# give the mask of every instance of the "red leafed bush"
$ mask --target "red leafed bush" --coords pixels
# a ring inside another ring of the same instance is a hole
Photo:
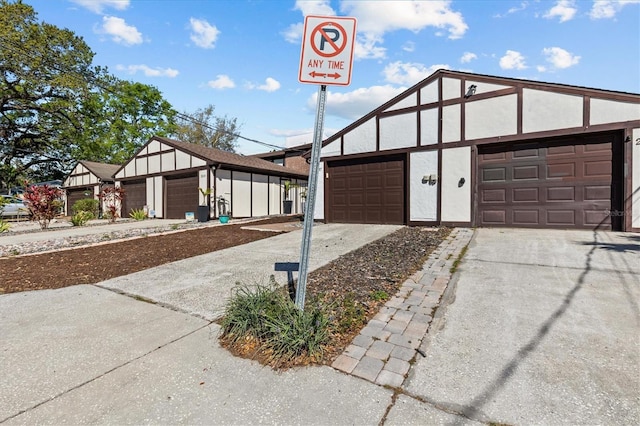
[[[105,204],[106,210],[106,214],[110,221],[114,223],[119,216],[119,211],[125,196],[125,189],[118,187],[105,187],[100,193],[99,197]]]
[[[28,188],[22,196],[29,210],[32,220],[39,222],[41,229],[48,228],[50,221],[60,214],[63,203],[60,198],[62,193],[59,188],[46,185],[38,186],[33,185]]]

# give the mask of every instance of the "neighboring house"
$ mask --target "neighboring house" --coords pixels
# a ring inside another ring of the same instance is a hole
[[[305,187],[308,174],[300,171],[275,164],[256,157],[245,156],[199,145],[156,136],[151,138],[132,158],[115,172],[114,178],[125,191],[122,215],[126,217],[132,209],[145,208],[157,218],[185,218],[185,214],[189,212],[196,214],[198,205],[208,205],[210,217],[217,217],[219,213],[219,203],[224,202],[228,211],[236,218],[265,216],[283,213],[284,181],[290,181]],[[291,190],[295,214],[300,212],[300,190]],[[198,188],[211,189],[211,195],[203,197]]]
[[[102,188],[109,185],[113,186],[115,182],[113,176],[120,167],[119,165],[110,164],[88,161],[79,161],[65,180],[62,187],[65,191],[65,210],[67,215],[72,215],[71,209],[76,201],[87,198],[98,198]],[[102,204],[100,212],[104,211]]]
[[[566,85],[439,70],[323,142],[316,203],[315,217],[328,222],[479,226],[603,229],[640,231],[640,95]]]
[[[253,157],[257,157],[288,168],[296,170],[305,174],[308,176],[310,166],[307,160],[304,156],[311,148],[312,144],[307,144],[270,152],[257,154],[253,155]]]

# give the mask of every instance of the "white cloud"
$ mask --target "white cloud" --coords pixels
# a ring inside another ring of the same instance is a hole
[[[386,57],[386,48],[377,45],[379,43],[383,43],[383,39],[377,35],[369,34],[363,34],[356,37],[354,49],[354,57],[356,60],[363,59],[380,59]]]
[[[460,62],[463,63],[468,63],[472,61],[473,60],[478,58],[477,55],[471,52],[465,52],[461,58],[460,57]]]
[[[595,0],[590,13],[590,17],[593,19],[603,19],[612,18],[625,6],[629,4],[636,4],[640,3],[640,0]]]
[[[124,19],[111,16],[104,16],[102,27],[98,28],[95,32],[107,34],[117,43],[129,45],[139,44],[143,42],[142,34],[138,31],[136,27],[126,24]]]
[[[222,90],[225,89],[234,88],[235,84],[229,76],[225,75],[217,75],[215,80],[212,80],[207,83],[208,86],[214,89],[218,89]]]
[[[304,16],[310,15],[325,16],[332,16],[336,14],[332,7],[330,5],[330,0],[296,0],[294,10],[300,10]]]
[[[209,49],[214,48],[220,31],[214,26],[208,23],[207,21],[194,18],[190,18],[190,28],[192,32],[190,38],[198,47]]]
[[[246,86],[251,89],[255,89],[268,92],[272,92],[276,91],[280,89],[281,85],[278,81],[270,77],[269,77],[265,79],[265,83],[261,85],[254,85],[250,83]]]
[[[453,11],[450,7],[451,1],[447,0],[437,1],[395,1],[391,0],[369,1],[356,1],[350,0],[341,2],[341,12],[348,16],[355,16],[358,21],[358,32],[381,35],[387,32],[398,30],[407,30],[417,33],[430,26],[448,31],[450,39],[457,39],[462,37],[468,28],[461,13]]]
[[[411,41],[406,41],[402,47],[402,51],[403,50],[407,52],[414,52],[415,50],[415,43]]]
[[[390,83],[411,86],[415,84],[429,76],[439,69],[449,69],[448,65],[439,64],[426,67],[424,65],[416,63],[403,63],[398,61],[389,64],[384,68],[383,73],[385,76],[385,81]]]
[[[577,11],[574,0],[558,0],[555,6],[550,9],[544,16],[545,18],[552,19],[559,16],[561,23],[571,20],[575,15]]]
[[[297,24],[293,24],[289,26],[289,28],[281,33],[287,42],[294,44],[298,44],[301,43],[304,27],[304,23],[299,23]]]
[[[544,48],[543,53],[546,57],[547,62],[551,63],[555,68],[560,69],[568,68],[574,65],[578,64],[581,57],[574,55],[567,51],[561,48],[557,47],[552,47],[548,48]]]
[[[135,74],[138,72],[142,72],[145,76],[150,77],[167,77],[172,78],[176,77],[179,73],[179,71],[171,68],[152,68],[143,64],[138,65],[130,65],[126,66],[122,65],[117,65],[116,69],[120,71],[124,71],[130,74]]]
[[[326,103],[326,111],[328,115],[339,117],[349,120],[355,120],[368,113],[407,89],[407,87],[396,87],[389,85],[383,86],[374,86],[367,88],[362,88],[346,93],[342,93],[328,92]],[[307,100],[307,109],[314,111],[317,103],[317,92]]]
[[[509,50],[507,50],[505,55],[500,58],[499,64],[502,69],[515,69],[519,70],[526,69],[525,60],[524,56],[522,56],[520,52]]]
[[[101,14],[105,8],[113,8],[117,10],[124,10],[128,8],[130,4],[130,0],[71,0],[72,2],[77,4],[95,13]]]
[[[526,1],[522,1],[518,7],[513,7],[508,10],[505,14],[497,14],[493,16],[496,18],[503,18],[507,16],[508,15],[513,14],[526,9],[528,6],[528,2]]]

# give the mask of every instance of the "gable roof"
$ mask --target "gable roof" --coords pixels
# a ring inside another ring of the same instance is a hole
[[[214,148],[207,147],[203,145],[180,141],[164,137],[154,136],[149,140],[155,140],[181,150],[198,157],[221,168],[243,169],[244,170],[258,172],[271,172],[280,175],[289,176],[308,179],[308,175],[297,170],[278,165],[274,163],[252,156],[246,156]]]
[[[120,169],[120,165],[117,165],[83,160],[78,162],[81,164],[102,181],[113,181],[115,173]]]

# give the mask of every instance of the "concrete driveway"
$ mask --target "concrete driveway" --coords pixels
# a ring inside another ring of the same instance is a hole
[[[445,413],[455,414],[441,423],[466,424],[472,420],[510,424],[590,424],[623,425],[640,424],[640,235],[582,231],[478,229],[460,268],[455,289],[448,288],[449,305],[441,309],[424,343],[425,358],[419,357],[403,387],[410,395],[428,403],[419,410],[410,408],[415,401],[401,398],[388,415],[389,423],[428,424]]]

